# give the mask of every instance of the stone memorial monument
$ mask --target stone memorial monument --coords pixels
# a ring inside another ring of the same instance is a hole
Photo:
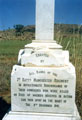
[[[11,111],[4,116],[3,120],[80,120],[80,117],[75,104],[75,96],[76,78],[75,67],[70,63],[69,58],[69,52],[67,51],[62,50],[62,46],[58,45],[54,39],[54,0],[36,0],[36,40],[33,40],[31,44],[29,44],[25,45],[25,49],[21,50],[20,50],[18,58],[18,64],[13,66],[13,69],[11,75]]]

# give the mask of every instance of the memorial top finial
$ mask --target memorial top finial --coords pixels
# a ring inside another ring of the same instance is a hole
[[[36,40],[40,41],[44,41],[45,42],[50,41],[50,42],[54,40],[54,0],[36,0]]]

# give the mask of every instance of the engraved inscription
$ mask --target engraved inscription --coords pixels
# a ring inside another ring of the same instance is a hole
[[[45,108],[44,109],[50,108],[50,110],[52,109],[56,110],[54,109],[61,109],[63,104],[63,106],[67,106],[67,105],[73,98],[73,97],[70,91],[69,86],[70,83],[69,79],[63,79],[58,77],[59,75],[60,74],[56,73],[50,69],[46,70],[42,69],[35,69],[37,70],[32,70],[30,71],[29,69],[27,77],[26,75],[22,77],[17,76],[16,80],[17,88],[17,92],[16,90],[13,94],[13,97],[16,97],[23,107],[25,107],[25,109],[30,109],[31,107],[31,111],[37,111],[37,108],[41,109]]]

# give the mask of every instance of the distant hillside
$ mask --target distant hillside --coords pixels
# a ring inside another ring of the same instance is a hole
[[[22,29],[21,33],[19,32],[18,34],[15,29],[10,29],[2,31],[0,31],[0,40],[31,40],[35,39],[35,26],[24,26]],[[73,36],[73,35],[76,36],[79,34],[82,34],[82,26],[75,25],[63,24],[55,24],[54,27],[55,37],[58,37],[60,35],[61,36],[62,34],[63,37],[67,37],[68,35]]]

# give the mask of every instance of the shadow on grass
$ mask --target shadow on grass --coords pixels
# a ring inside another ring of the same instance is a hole
[[[0,97],[0,120],[2,120],[2,119],[10,107],[10,103],[9,105],[4,99],[3,101],[2,97]]]

